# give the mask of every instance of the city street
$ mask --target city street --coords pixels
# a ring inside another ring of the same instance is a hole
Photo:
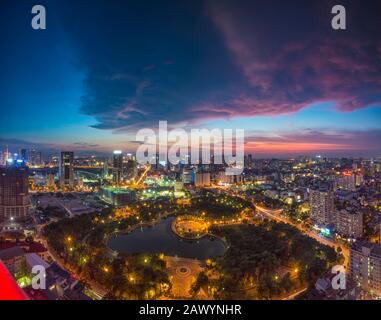
[[[281,216],[282,209],[274,210],[262,207],[257,205],[253,202],[258,212],[263,215],[270,219],[288,224],[293,226],[298,229],[305,234],[314,239],[325,245],[329,246],[335,249],[340,247],[342,251],[341,252],[344,257],[344,265],[347,266],[349,262],[349,249],[346,247],[326,238],[324,238],[314,232],[310,230],[306,230],[302,225],[296,224],[292,222],[288,219]]]

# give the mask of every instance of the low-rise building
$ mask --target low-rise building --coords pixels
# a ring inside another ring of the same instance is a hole
[[[309,291],[307,297],[308,300],[355,300],[360,296],[360,291],[355,282],[351,279],[346,279],[345,289],[337,289],[333,288],[332,281],[335,275],[330,273],[324,277],[318,279],[315,284],[315,288]]]
[[[0,251],[0,258],[11,273],[14,274],[20,271],[22,267],[22,265],[25,260],[25,252],[22,248],[18,246],[14,246]]]
[[[123,206],[131,203],[132,202],[136,201],[137,198],[136,191],[131,189],[119,187],[112,186],[108,186],[106,187],[102,187],[100,190],[100,195],[101,199],[108,203],[113,205],[116,206]]]

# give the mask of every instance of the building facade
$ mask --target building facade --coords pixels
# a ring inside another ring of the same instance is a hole
[[[122,182],[123,174],[123,156],[122,151],[118,150],[115,150],[113,153],[113,167],[112,171],[113,175],[113,181],[115,184],[119,184]]]
[[[346,238],[357,239],[362,237],[363,233],[363,214],[360,210],[356,210],[351,208],[342,209],[337,211],[336,220],[336,229],[338,233],[342,236]]]
[[[358,242],[350,247],[350,274],[351,276],[363,290],[371,294],[381,297],[381,244],[373,244],[362,242],[363,243]]]
[[[26,219],[30,212],[30,208],[31,206],[28,191],[28,169],[25,167],[8,166],[10,167],[0,167],[0,220],[6,221],[13,220],[17,221]]]
[[[72,189],[74,186],[74,152],[70,151],[65,151],[61,152],[59,171],[60,179],[60,185],[61,189],[63,189],[67,188]]]
[[[320,226],[325,226],[331,224],[335,222],[334,201],[334,196],[333,192],[330,188],[327,187],[323,188],[314,188],[310,189],[309,198],[311,217],[312,221]]]
[[[198,187],[210,186],[211,182],[210,176],[210,172],[195,172],[194,175],[194,184],[197,188]]]
[[[335,189],[342,189],[351,191],[355,191],[356,189],[356,176],[354,173],[350,173],[344,172],[344,173],[335,178]]]

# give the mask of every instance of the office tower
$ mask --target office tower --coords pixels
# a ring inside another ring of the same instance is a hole
[[[107,178],[109,174],[109,166],[108,159],[105,159],[103,170],[103,178]]]
[[[0,220],[24,220],[29,215],[30,207],[30,201],[28,193],[28,172],[26,166],[8,166],[0,168]]]
[[[61,189],[70,188],[70,189],[74,187],[74,152],[70,151],[62,151],[61,153],[59,169],[60,181],[60,185]]]
[[[112,171],[113,175],[113,182],[117,184],[120,184],[122,180],[123,172],[123,158],[122,151],[118,150],[115,150],[113,153],[113,167]]]
[[[354,281],[365,291],[369,293],[374,295],[381,296],[381,244],[372,244],[364,242],[356,242],[350,249],[350,274]]]
[[[137,162],[131,159],[127,161],[126,168],[126,172],[128,179],[136,179],[138,175],[138,173]]]
[[[337,212],[336,219],[336,229],[339,234],[345,238],[357,239],[362,237],[363,233],[363,214],[360,210],[353,208],[345,208],[347,209],[342,209]]]
[[[32,166],[37,166],[42,164],[42,156],[41,152],[34,149],[30,149],[32,150],[29,150],[28,161]]]
[[[253,161],[252,154],[249,154],[248,157],[248,166],[251,170],[253,167]]]
[[[198,187],[210,186],[210,172],[196,172],[198,173],[194,173],[194,184],[197,188]]]
[[[20,159],[24,161],[28,161],[28,150],[26,149],[21,149],[20,152]]]
[[[8,146],[6,146],[6,149],[3,153],[2,151],[2,155],[0,165],[5,165],[7,164],[7,160],[10,159],[11,159],[11,154],[9,153]]]
[[[334,202],[334,198],[333,191],[328,187],[319,187],[310,189],[309,200],[310,205],[311,219],[320,226],[325,226],[334,222],[335,221]]]

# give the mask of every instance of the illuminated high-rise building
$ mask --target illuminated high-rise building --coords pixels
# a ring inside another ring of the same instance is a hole
[[[197,187],[201,187],[210,186],[210,172],[195,172],[194,175],[194,185]]]
[[[70,151],[62,151],[61,153],[59,169],[60,182],[60,186],[62,189],[66,188],[70,188],[70,189],[74,187],[74,152]]]
[[[123,156],[122,151],[118,150],[115,150],[113,153],[113,167],[112,171],[113,175],[113,182],[117,184],[120,184],[122,180],[123,174]]]
[[[8,146],[6,146],[6,150],[3,152],[1,152],[1,157],[0,161],[1,159],[0,165],[5,165],[7,164],[7,160],[10,159],[11,159],[11,154],[9,153]]]
[[[109,165],[108,160],[107,158],[104,162],[103,171],[103,177],[106,178],[108,177],[109,173]]]
[[[24,166],[12,166],[0,167],[0,220],[7,220],[5,221],[14,220],[24,220],[29,215],[30,209],[30,201],[28,193],[28,169]]]
[[[369,293],[373,294],[377,296],[381,296],[381,245],[377,244],[373,244],[364,242],[356,242],[350,249],[350,274],[351,276],[361,288],[363,290]]]
[[[356,189],[356,177],[354,173],[350,172],[343,172],[342,174],[335,178],[335,188],[338,189],[343,189],[353,191],[357,190]]]
[[[24,161],[28,161],[28,150],[26,149],[21,149],[20,152],[20,159],[22,159]]]
[[[334,195],[332,190],[328,187],[319,187],[317,188],[313,188],[310,190],[309,199],[311,215],[311,219],[320,226],[325,226],[335,222],[334,199]]]
[[[41,152],[34,149],[30,149],[32,150],[29,150],[28,158],[28,162],[33,166],[37,166],[42,164],[42,156]]]
[[[354,239],[361,238],[363,234],[363,215],[362,211],[355,208],[348,208],[342,209],[337,211],[336,218],[336,229],[338,233],[342,236],[346,238],[350,238]]]
[[[138,175],[138,173],[137,162],[135,160],[131,159],[126,163],[126,172],[128,179],[136,179]]]

